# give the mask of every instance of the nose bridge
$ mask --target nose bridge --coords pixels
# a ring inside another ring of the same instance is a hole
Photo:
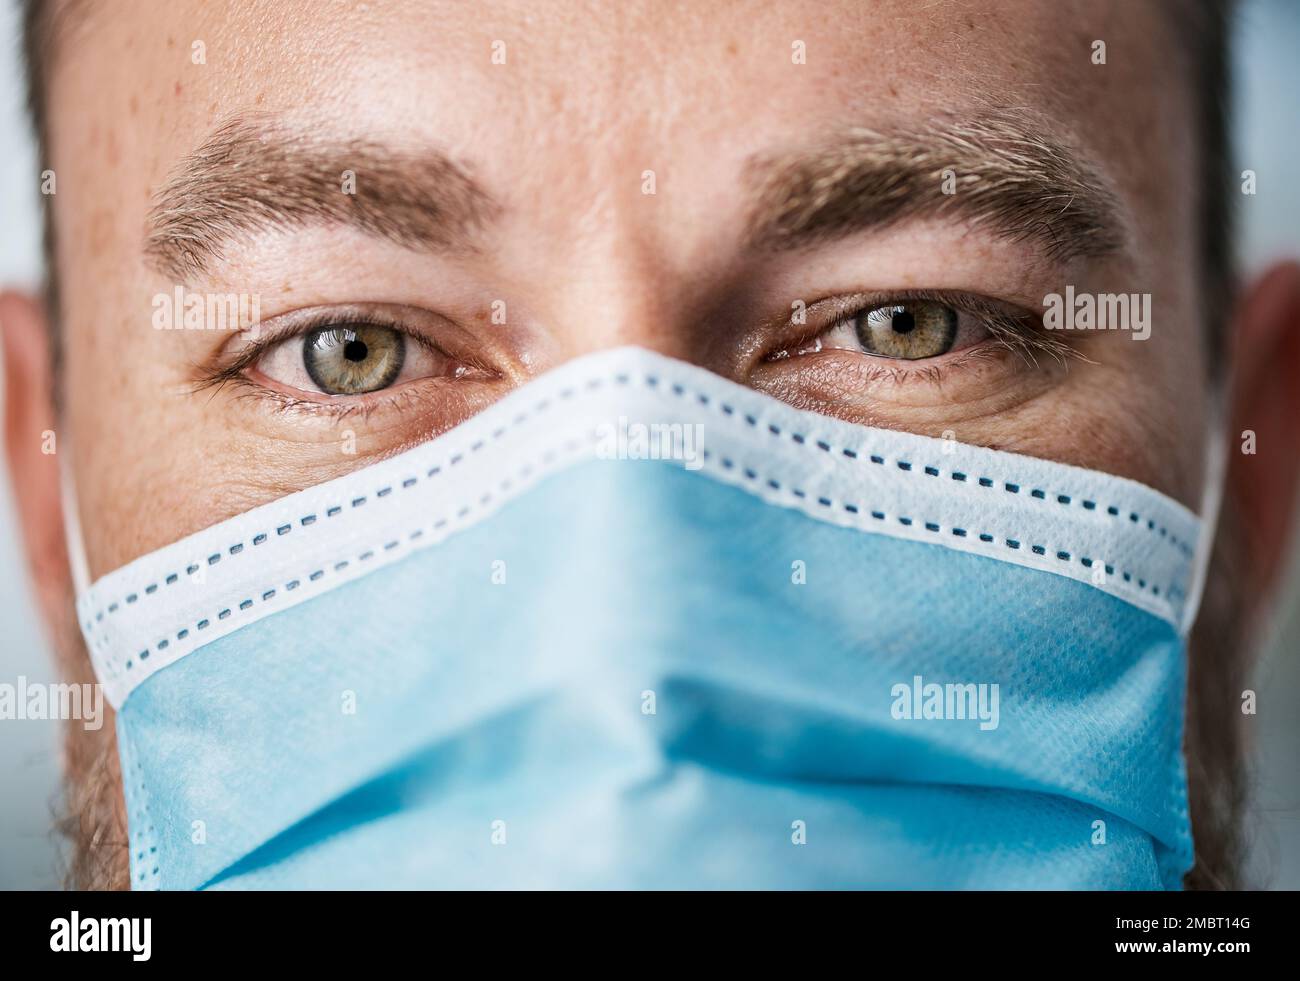
[[[546,309],[549,325],[568,356],[573,357],[618,346],[631,345],[683,360],[692,360],[690,326],[677,299],[679,288],[667,274],[653,271],[633,258],[610,255],[580,270],[552,295]]]
[[[536,313],[570,357],[621,345],[639,346],[672,357],[692,361],[689,316],[702,285],[714,277],[701,258],[717,251],[703,240],[716,232],[716,219],[707,224],[692,216],[707,193],[692,162],[699,151],[681,117],[662,115],[662,86],[668,84],[656,71],[629,73],[617,62],[585,64],[580,74],[570,76],[553,96],[562,100],[575,121],[562,132],[540,128],[529,188],[518,204],[533,228],[524,230],[527,253],[514,252],[509,265],[529,272],[528,289],[536,300]]]
[[[642,128],[629,118],[612,123],[601,139],[557,148],[545,156],[556,172],[541,179],[528,220],[538,222],[535,240],[540,254],[519,257],[530,274],[529,289],[538,302],[536,312],[571,357],[620,345],[635,345],[687,360],[689,354],[683,335],[683,297],[690,287],[690,273],[682,268],[678,257],[691,247],[689,229],[679,227],[671,218],[674,202],[664,199],[654,176],[643,177],[670,149],[646,147]]]

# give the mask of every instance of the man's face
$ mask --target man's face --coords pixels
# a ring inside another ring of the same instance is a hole
[[[657,349],[817,411],[859,422],[1007,449],[1135,478],[1194,506],[1198,497],[1205,360],[1195,257],[1195,126],[1171,28],[1157,4],[915,3],[737,5],[436,3],[410,1],[356,7],[340,3],[97,5],[61,38],[49,90],[62,318],[66,419],[92,576],[227,517],[368,463],[449,428],[523,381],[577,354],[628,343]],[[1045,295],[1075,292],[1150,294],[1150,331],[1047,332],[1041,324]],[[258,331],[156,329],[179,285],[188,293],[256,296]],[[304,352],[304,333],[361,322],[360,345]],[[883,176],[905,159],[927,164],[893,188]],[[1045,211],[1038,183],[1046,178],[1061,190]],[[883,339],[863,311],[883,306]]]
[[[31,437],[57,426],[61,463],[75,486],[92,578],[198,530],[425,441],[568,358],[631,344],[686,360],[803,408],[860,423],[988,446],[1136,479],[1196,509],[1201,498],[1209,382],[1208,338],[1230,326],[1213,322],[1198,249],[1205,156],[1194,59],[1167,3],[997,1],[737,4],[335,3],[55,2],[57,31],[45,61],[48,168],[54,171],[60,413],[51,411],[41,319],[32,302],[2,293],[10,462],[39,593],[73,674],[88,670],[70,607],[57,468]],[[1248,293],[1235,318],[1233,431],[1251,430],[1265,451],[1231,460],[1228,504],[1206,606],[1192,645],[1188,748],[1198,849],[1230,835],[1207,816],[1234,780],[1236,646],[1279,571],[1297,473],[1294,374],[1300,364],[1300,270],[1284,265]],[[85,842],[118,842],[124,821],[111,725],[97,738],[70,736],[71,807]],[[1126,296],[1126,330],[1047,330],[1048,297]],[[92,861],[120,866],[98,881],[124,881],[125,849]]]

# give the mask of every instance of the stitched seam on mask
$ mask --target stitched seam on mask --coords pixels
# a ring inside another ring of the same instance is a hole
[[[531,409],[516,414],[510,422],[497,427],[487,438],[479,438],[467,448],[449,453],[424,473],[379,488],[367,494],[344,499],[352,509],[363,506],[370,498],[386,497],[396,490],[408,489],[437,476],[529,419],[543,413],[557,402],[571,400],[574,395],[595,392],[607,381],[626,386],[631,376],[625,371],[616,371],[561,390],[556,396],[539,399]],[[1074,495],[1052,494],[1034,487],[1028,498],[1068,506],[1076,499],[1084,509],[1118,518],[1128,512],[1130,523],[1156,533],[1186,555],[1192,554],[1187,546],[1151,518],[1143,523],[1139,514],[1131,509],[1108,505],[1104,511],[1097,511],[1097,502]],[[173,571],[101,608],[91,616],[86,628],[91,630],[106,617],[164,591],[161,587],[175,584],[182,573]],[[835,447],[821,439],[809,443],[806,435],[771,424],[762,429],[756,416],[746,413],[739,417],[748,427],[777,439],[786,436],[797,445],[833,454]],[[675,381],[670,383],[670,390],[677,396],[693,395],[701,405],[714,406],[725,416],[737,419],[737,410],[727,403]],[[219,548],[207,557],[206,566],[216,566],[224,557],[252,554],[245,540]],[[345,503],[337,503],[296,519],[299,528],[316,526],[323,511],[326,520],[343,512]],[[912,461],[895,460],[897,469],[910,475],[938,477],[943,471],[928,464],[917,470]],[[657,374],[647,374],[640,379],[646,388],[658,392],[661,379]],[[253,548],[273,540],[265,530],[250,537]],[[279,539],[293,532],[294,522],[271,527]],[[845,458],[862,461],[863,452],[843,447],[840,452]],[[984,476],[975,478],[974,486],[993,488],[999,482]],[[888,462],[883,455],[866,453],[866,462],[883,466]],[[1024,485],[1002,480],[1006,492],[1019,494]],[[968,484],[970,475],[962,471],[953,471],[950,479]],[[185,575],[192,575],[203,567],[197,562],[185,567]]]
[[[1092,569],[1097,562],[1093,557],[1077,555],[1075,550],[1025,542],[1020,539],[1003,538],[999,544],[996,536],[986,532],[974,532],[981,545],[999,545],[1008,549],[1046,557],[1053,556],[1062,562],[1071,563],[1076,560],[1085,568]],[[1122,581],[1129,586],[1136,584],[1138,591],[1149,592],[1167,606],[1171,605],[1173,597],[1182,595],[1182,591],[1167,583],[1164,595],[1155,583],[1148,584],[1145,575],[1119,568]],[[920,527],[929,532],[942,535],[945,527],[942,522],[933,522],[897,514],[894,520],[904,527]],[[866,511],[874,521],[889,522],[889,515],[877,509],[867,509],[859,503],[841,502],[841,509],[856,516]],[[787,487],[788,492],[801,501],[812,500],[821,507],[833,509],[836,501],[823,496],[812,497],[807,491],[796,487]],[[973,530],[967,527],[949,526],[950,536],[969,540]],[[749,480],[764,480],[753,468],[742,468],[743,475]],[[1114,576],[1117,570],[1111,563],[1101,563],[1107,577]],[[719,461],[724,469],[731,470],[736,466],[733,460],[720,457]],[[765,482],[770,489],[780,492],[782,488],[778,481],[769,479]],[[705,459],[710,458],[710,451],[706,450],[702,452]],[[994,550],[982,549],[988,553]]]
[[[366,563],[381,553],[388,553],[421,540],[428,530],[439,532],[457,522],[448,533],[454,532],[462,521],[477,508],[485,507],[508,489],[537,472],[539,479],[554,469],[553,462],[563,453],[571,453],[583,444],[583,439],[570,439],[560,448],[547,451],[497,484],[496,490],[481,494],[477,504],[461,502],[448,508],[446,513],[455,517],[442,517],[427,527],[420,527],[353,553],[350,557],[315,563],[318,567],[279,584],[267,584],[249,592],[243,600],[215,606],[211,614],[172,632],[178,641],[208,629],[213,621],[242,620],[256,605],[259,594],[263,604],[298,588],[304,578],[314,583],[328,574],[344,572],[354,563]],[[1068,565],[1076,562],[1091,570],[1097,559],[1077,554],[1077,550],[997,536],[967,527],[947,526],[948,536],[978,543],[973,552],[995,557],[1005,550],[1047,558],[1052,556]],[[876,524],[896,523],[906,528],[919,528],[942,537],[945,530],[944,523],[907,515],[888,516],[884,511],[857,502],[840,502],[841,510],[858,518],[855,526],[867,531]],[[1107,577],[1121,575],[1112,588],[1117,592],[1121,581],[1126,589],[1153,595],[1174,619],[1177,613],[1174,598],[1182,593],[1167,584],[1164,592],[1142,574],[1102,563]],[[813,502],[822,508],[835,510],[836,501],[824,496],[814,496],[803,488],[786,485],[749,467],[740,470],[748,481],[761,481],[770,490],[788,494],[801,503]],[[170,636],[126,660],[122,669],[113,672],[117,678],[133,671],[137,665],[170,647]],[[724,471],[736,471],[736,462],[729,457],[716,457]],[[706,462],[715,456],[708,449],[701,454]],[[1103,585],[1089,583],[1106,592],[1110,579]]]
[[[1169,531],[1167,526],[1150,518],[1144,520],[1137,511],[1109,504],[1100,512],[1096,501],[1073,494],[1057,493],[1031,487],[1026,495],[1029,499],[1069,506],[1077,500],[1083,509],[1116,518],[1124,518],[1126,511],[1129,522],[1158,535],[1189,558],[1194,554],[1191,546]],[[976,476],[973,486],[990,489],[1000,484],[1005,492],[1020,495],[1026,489],[1022,483],[996,479],[985,476]],[[943,474],[943,469],[926,463],[918,471],[911,461],[900,459],[894,462],[900,471],[914,475],[923,475],[938,478]],[[784,431],[774,424],[767,424],[766,433],[779,439],[783,434],[799,445],[808,446],[807,435],[790,430]],[[866,460],[871,464],[883,466],[889,461],[881,454],[867,453]],[[950,471],[951,480],[969,484],[971,475],[964,471]],[[810,444],[826,453],[833,454],[835,449],[830,443],[819,439]],[[747,413],[742,416],[745,424],[761,432],[758,417]],[[861,462],[864,454],[846,447],[840,450],[841,455]],[[736,408],[719,401],[718,406],[725,415],[735,417]],[[672,390],[678,396],[686,395],[685,386],[673,383]],[[709,397],[701,393],[692,392],[703,405],[709,405]],[[646,381],[652,388],[658,384],[654,376],[647,376]]]
[[[321,563],[319,568],[305,575],[311,581],[317,581],[332,570],[336,573],[345,571],[354,562],[365,563],[381,551],[390,552],[419,540],[426,533],[422,527],[406,534],[406,543],[399,538],[364,550],[356,557]],[[1047,546],[1006,538],[999,542],[987,532],[977,532],[977,539],[981,544],[997,546],[979,550],[992,555],[1003,548],[1046,557],[1054,552],[1057,559],[1069,563],[1075,555],[1068,549],[1055,550]],[[207,630],[214,618],[221,621],[235,616],[240,619],[255,606],[254,597],[261,591],[264,604],[278,595],[278,587],[268,586],[253,591],[245,600],[221,608],[196,622],[195,631]],[[1148,584],[1144,576],[1121,569],[1122,582],[1131,587],[1135,579],[1140,592],[1150,592],[1174,613],[1169,597],[1180,592],[1167,588],[1165,596],[1155,584]],[[942,536],[943,524],[898,514],[894,520],[903,527],[919,527]],[[170,642],[165,639],[126,661],[122,671],[114,674],[119,677],[133,670],[137,662],[147,661],[153,652],[165,650]],[[883,511],[867,509],[864,505],[843,503],[843,510],[851,514],[867,513],[875,521],[886,523],[891,519]],[[800,501],[810,500],[810,495],[801,488],[784,488]],[[953,527],[947,529],[952,537],[969,538],[970,529]],[[462,519],[474,510],[474,505],[464,505],[457,511],[456,520]],[[748,480],[764,480],[763,476],[750,468],[744,471]],[[285,591],[290,592],[299,586],[303,575],[286,583]],[[816,497],[818,506],[833,508],[834,502],[830,498]],[[434,531],[450,525],[450,519],[444,518],[433,523]],[[1090,557],[1077,557],[1085,568],[1092,568],[1095,560]],[[734,460],[718,458],[724,469],[735,469]],[[517,479],[524,479],[535,467],[531,465],[518,473]],[[766,480],[769,488],[779,491],[783,489],[778,481]],[[480,506],[484,506],[496,496],[490,493],[481,497]],[[1116,567],[1104,563],[1105,575],[1114,576]],[[188,627],[176,631],[178,639],[184,639],[190,632]],[[500,491],[508,488],[512,481],[508,479],[499,486]],[[864,523],[858,527],[866,530],[871,525]]]
[[[156,828],[150,817],[148,790],[144,782],[143,769],[136,758],[134,745],[128,736],[124,745],[127,766],[123,780],[134,780],[137,791],[133,811],[135,834],[129,845],[131,860],[130,865],[132,889],[157,890],[160,871]],[[137,875],[135,871],[137,867],[141,870]]]
[[[213,614],[196,622],[194,628],[196,632],[208,629],[213,618],[222,620],[245,613],[255,605],[254,596],[248,596],[237,604],[238,615],[232,607],[224,607]],[[1169,605],[1169,599],[1161,596],[1160,588],[1153,584],[1148,587],[1145,575],[1121,568],[1120,573],[1123,582],[1130,587],[1136,579],[1138,590],[1144,592],[1148,590],[1165,605]],[[1073,550],[1050,548],[1044,545],[1030,543],[1029,548],[1030,553],[1045,557],[1051,552],[1060,560],[1070,562],[1073,556]],[[171,638],[163,638],[152,647],[140,652],[137,658],[142,661],[147,660],[154,650],[163,651],[170,646]],[[268,586],[258,591],[264,603],[277,596],[280,586]],[[1025,543],[1018,539],[1003,539],[1003,547],[1017,551],[1021,550]],[[940,533],[941,523],[922,520],[920,526],[929,531]],[[363,552],[355,559],[359,562],[368,561],[375,553],[377,546]],[[299,587],[300,577],[285,582],[283,587],[287,593]],[[898,523],[906,527],[912,527],[918,519],[898,515]],[[993,542],[994,537],[985,532],[978,532],[980,544],[986,545]],[[353,559],[345,559],[334,563],[336,572],[345,570]],[[1095,562],[1091,557],[1079,556],[1079,561],[1085,568],[1092,568]],[[950,533],[955,537],[968,537],[969,529],[953,528]],[[188,626],[176,632],[176,640],[184,640],[190,632]],[[844,505],[848,513],[857,513],[864,506],[856,504]],[[735,409],[721,402],[720,407],[725,415],[734,415]],[[308,574],[313,582],[322,577],[326,572],[322,569]],[[796,488],[790,492],[797,498],[808,498],[807,492]],[[1107,577],[1116,574],[1115,566],[1103,564]],[[807,445],[805,438],[800,434],[791,434],[797,444]],[[463,507],[457,517],[462,519],[473,507]],[[646,383],[653,387],[658,381],[653,376],[647,376]],[[391,542],[383,545],[384,550],[392,550],[399,543]],[[570,398],[574,390],[568,389],[561,393],[561,398]],[[133,660],[127,659],[124,669],[129,672],[133,667]],[[353,507],[364,504],[365,498],[353,499]],[[461,454],[452,454],[451,466],[461,458]],[[872,517],[884,517],[882,512],[871,510]],[[818,503],[829,507],[828,499],[818,498]],[[828,444],[819,442],[818,447],[830,452]],[[435,525],[435,531],[447,523],[445,519]],[[732,461],[724,460],[724,468],[730,469]],[[471,450],[480,448],[484,441],[478,441]],[[430,476],[438,472],[439,467],[430,469]],[[709,451],[704,451],[705,458],[709,458]],[[1173,593],[1166,585],[1166,593]],[[624,375],[619,381],[627,381]],[[544,399],[539,408],[548,401]],[[756,420],[749,425],[758,425]],[[674,386],[675,391],[682,386]]]
[[[561,453],[571,452],[582,444],[582,440],[570,440],[558,449],[552,449],[516,471],[515,475],[498,482],[496,493],[490,492],[481,495],[477,504],[464,504],[448,510],[456,512],[454,518],[445,517],[434,521],[429,527],[418,527],[386,541],[363,550],[354,557],[310,564],[304,568],[319,565],[313,571],[300,574],[284,583],[283,592],[289,593],[300,587],[303,578],[314,583],[331,572],[338,573],[346,571],[352,564],[368,562],[380,553],[390,553],[421,540],[429,530],[438,532],[465,518],[477,507],[484,507],[508,490],[518,481],[525,480],[536,472],[539,478],[550,472],[548,468]],[[170,631],[179,642],[209,628],[214,620],[238,619],[255,606],[254,598],[260,593],[264,604],[279,595],[280,587],[267,585],[250,592],[245,599],[227,605],[219,603],[209,615],[193,622],[193,630],[190,625]],[[123,667],[114,671],[114,678],[133,671],[138,662],[148,661],[154,652],[162,652],[170,647],[171,640],[169,636],[124,662]],[[458,528],[450,527],[449,535]]]
[[[411,489],[422,481],[428,481],[461,462],[468,455],[478,451],[529,419],[547,411],[557,400],[568,400],[578,393],[578,385],[561,390],[556,398],[541,398],[530,410],[516,414],[510,422],[495,429],[487,439],[477,439],[468,449],[450,453],[442,458],[442,462],[428,468],[422,476],[418,473],[392,485],[387,484],[368,494],[345,499],[353,509],[362,506],[371,498],[387,497],[395,490]],[[141,589],[137,589],[97,610],[91,618],[91,624],[101,622],[106,615],[111,615],[141,600],[160,593],[159,580],[164,586],[177,584],[182,573],[173,570]],[[219,564],[224,556],[251,554],[247,541],[242,540],[215,550],[206,558],[206,565],[210,567]],[[316,525],[322,513],[327,519],[343,512],[343,503],[328,506],[295,519],[299,528],[308,528]],[[612,380],[617,384],[627,384],[629,377],[624,371],[609,377],[589,379],[582,387],[588,392],[595,392],[604,382]],[[249,539],[254,548],[271,540],[269,532],[259,532]],[[294,522],[273,526],[278,539],[288,534],[294,529]],[[192,575],[204,567],[196,562],[185,567],[184,575]]]

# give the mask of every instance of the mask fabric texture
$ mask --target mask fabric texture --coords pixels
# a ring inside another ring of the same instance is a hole
[[[1184,507],[1133,481],[1040,460],[841,422],[799,410],[691,366],[630,347],[582,358],[541,377],[445,435],[390,459],[221,523],[108,574],[79,596],[78,611],[97,672],[115,706],[128,814],[135,888],[1177,888],[1192,859],[1182,742],[1185,687],[1183,637],[1199,521]]]

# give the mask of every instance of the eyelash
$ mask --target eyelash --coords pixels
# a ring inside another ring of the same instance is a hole
[[[895,303],[931,301],[978,318],[990,337],[986,340],[932,359],[903,360],[851,354],[872,363],[866,377],[869,381],[902,384],[916,381],[939,382],[951,371],[957,371],[993,354],[986,345],[992,344],[1023,358],[1028,364],[1037,367],[1039,354],[1061,361],[1084,357],[1065,340],[1051,336],[1031,323],[1032,315],[1016,316],[1001,305],[978,295],[951,291],[923,289],[864,295],[814,304],[810,310],[828,302],[842,307],[832,319],[811,327],[794,339],[782,342],[781,349],[766,356],[765,362],[818,355],[785,355],[781,353],[809,343],[877,307]],[[252,397],[270,401],[278,412],[306,412],[324,414],[336,421],[357,418],[364,420],[378,410],[400,408],[416,394],[406,385],[376,393],[377,398],[343,397],[302,398],[261,384],[246,374],[273,346],[306,336],[310,331],[342,322],[389,328],[402,334],[408,342],[420,344],[438,356],[466,362],[466,358],[454,356],[398,319],[372,313],[342,314],[337,310],[324,310],[267,333],[226,365],[196,366],[195,392],[211,390],[214,395],[230,384],[241,390],[239,398]]]
[[[378,398],[331,396],[303,398],[266,386],[248,377],[247,370],[258,363],[264,355],[276,345],[303,338],[316,329],[343,323],[388,328],[400,333],[407,342],[419,344],[438,356],[459,360],[421,334],[410,329],[400,319],[372,314],[342,314],[337,310],[324,310],[275,330],[251,344],[227,365],[196,366],[197,381],[194,387],[195,392],[211,390],[214,395],[228,385],[239,388],[241,398],[251,397],[269,400],[279,412],[306,412],[329,415],[335,422],[360,417],[363,421],[377,410],[403,407],[404,401],[415,395],[404,385],[374,393]]]
[[[875,308],[898,303],[927,301],[942,304],[977,318],[990,335],[990,339],[948,353],[953,358],[941,366],[933,363],[946,355],[912,361],[876,357],[865,353],[853,355],[876,362],[880,379],[903,383],[922,374],[930,381],[940,380],[945,369],[958,369],[977,357],[988,354],[983,345],[990,342],[1022,357],[1028,364],[1038,367],[1037,355],[1049,356],[1063,363],[1071,358],[1082,358],[1081,354],[1064,339],[1050,335],[1032,324],[1034,318],[1026,312],[1017,316],[1000,304],[979,295],[945,290],[917,289],[853,297],[831,320],[808,330],[794,340],[782,342],[780,353],[812,342]]]

